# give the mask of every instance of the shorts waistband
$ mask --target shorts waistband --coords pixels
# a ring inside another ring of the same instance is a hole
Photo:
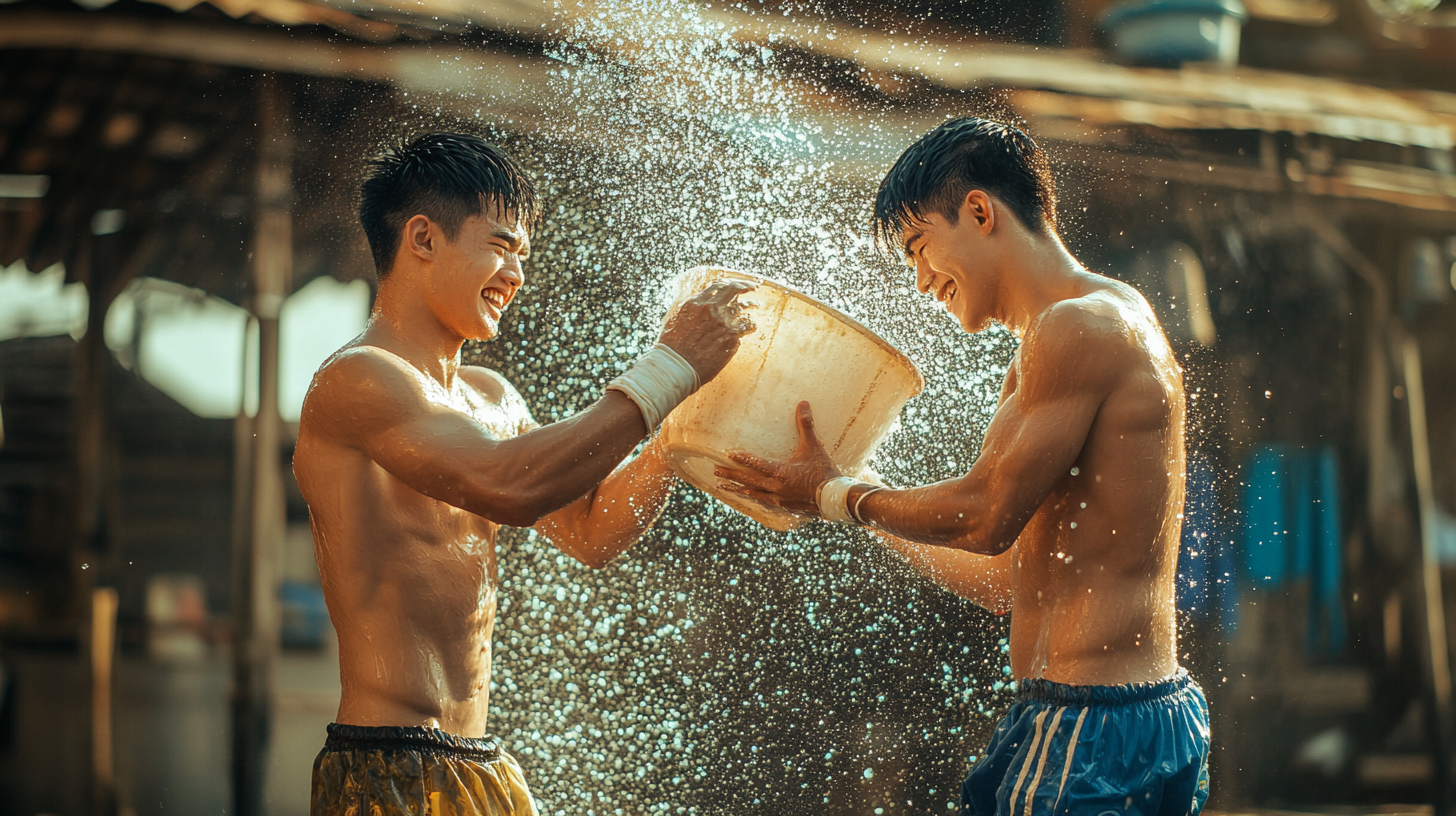
[[[373,750],[380,751],[413,751],[437,755],[446,755],[485,762],[494,762],[502,756],[499,745],[494,739],[461,737],[434,728],[415,726],[366,726],[332,723],[328,727],[324,751]]]
[[[1176,674],[1167,679],[1142,683],[1103,686],[1099,685],[1070,685],[1039,678],[1022,679],[1018,684],[1017,700],[1069,706],[1085,706],[1100,705],[1109,706],[1126,705],[1157,700],[1173,696],[1197,685],[1183,668],[1179,668]]]

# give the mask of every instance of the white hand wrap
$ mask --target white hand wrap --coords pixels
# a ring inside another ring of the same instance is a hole
[[[858,483],[854,478],[842,476],[824,482],[818,489],[816,499],[822,517],[828,521],[838,523],[856,523],[847,505],[848,494],[851,487]]]
[[[702,386],[698,376],[690,363],[669,347],[658,343],[628,370],[608,384],[605,390],[621,391],[639,407],[650,433],[679,404]]]

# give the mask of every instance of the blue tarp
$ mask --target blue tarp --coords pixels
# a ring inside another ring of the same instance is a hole
[[[1309,581],[1310,599],[1306,646],[1308,653],[1333,655],[1342,649],[1346,638],[1341,590],[1343,579],[1343,541],[1338,483],[1338,466],[1334,452],[1326,447],[1309,449],[1273,444],[1256,448],[1245,469],[1242,530],[1245,581],[1260,589],[1277,589],[1294,582]]]

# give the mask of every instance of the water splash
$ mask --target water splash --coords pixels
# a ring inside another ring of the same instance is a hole
[[[1004,623],[930,586],[861,533],[813,525],[788,535],[769,532],[691,488],[680,487],[663,518],[641,543],[605,571],[590,572],[527,532],[502,537],[502,601],[491,728],[520,754],[544,813],[819,814],[837,812],[948,813],[969,755],[979,751],[1006,696]],[[872,246],[866,228],[874,181],[839,167],[840,148],[874,123],[840,134],[818,125],[781,53],[745,42],[731,26],[692,7],[663,0],[611,0],[597,5],[549,46],[558,129],[529,135],[514,151],[532,166],[549,204],[523,294],[500,339],[469,352],[514,380],[542,421],[562,418],[592,402],[605,382],[655,339],[667,283],[686,267],[713,262],[779,278],[853,315],[909,354],[926,374],[927,390],[907,407],[900,432],[883,448],[875,467],[894,483],[920,483],[963,472],[973,459],[1015,343],[1003,332],[968,338],[929,301],[914,294],[910,274]]]

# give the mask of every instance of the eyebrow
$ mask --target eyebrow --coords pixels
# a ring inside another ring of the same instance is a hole
[[[529,253],[529,240],[523,233],[501,226],[497,226],[492,230],[491,237],[501,239],[507,243],[508,250],[515,254]]]

